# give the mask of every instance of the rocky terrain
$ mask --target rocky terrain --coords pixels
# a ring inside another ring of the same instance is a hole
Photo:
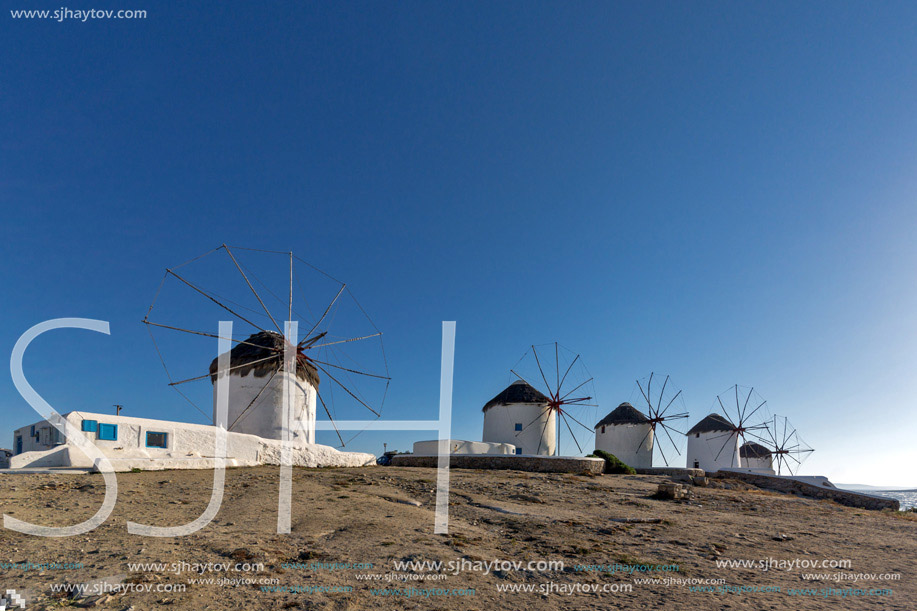
[[[154,538],[129,535],[126,521],[170,527],[195,520],[209,503],[213,474],[206,471],[161,471],[118,474],[118,504],[106,523],[88,534],[66,538],[38,538],[0,529],[0,589],[26,592],[29,610],[68,607],[126,610],[349,609],[754,609],[914,609],[917,587],[917,514],[857,510],[832,503],[764,491],[739,482],[711,480],[711,487],[692,487],[689,499],[674,501],[654,497],[662,476],[540,474],[509,471],[451,470],[450,534],[434,535],[435,471],[427,468],[294,469],[292,534],[277,535],[278,469],[262,467],[228,470],[222,508],[214,521],[197,533],[179,538]],[[98,474],[0,475],[0,509],[15,518],[49,526],[71,525],[94,515],[104,496],[104,482]],[[806,574],[823,575],[823,580],[805,579]],[[439,569],[422,563],[443,561]],[[727,566],[741,560],[748,566]]]

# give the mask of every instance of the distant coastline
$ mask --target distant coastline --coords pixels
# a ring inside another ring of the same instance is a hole
[[[917,492],[917,487],[884,486],[880,486],[859,484],[851,484],[835,483],[835,486],[842,489],[853,491],[874,491],[897,492]]]

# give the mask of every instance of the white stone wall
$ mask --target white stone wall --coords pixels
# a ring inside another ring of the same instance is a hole
[[[99,440],[97,433],[83,432],[112,462],[116,470],[123,471],[138,468],[151,470],[173,468],[211,468],[215,465],[214,456],[217,428],[211,426],[149,419],[78,412],[71,412],[64,417],[79,432],[84,419],[118,425],[118,439],[114,441]],[[280,464],[281,442],[252,435],[229,432],[227,436],[227,466],[253,466],[261,464]],[[59,446],[28,451],[11,458],[11,468],[38,467],[93,467],[88,458],[72,443],[67,442]],[[374,463],[375,456],[364,453],[342,452],[330,447],[314,444],[299,443],[294,447],[293,464],[300,466],[361,466]],[[146,447],[146,432],[167,433],[167,448]],[[47,422],[40,425],[50,426]]]
[[[738,450],[741,444],[741,438],[733,433],[730,437],[729,431],[712,431],[703,433],[697,433],[688,435],[686,467],[691,468],[697,467],[709,472],[714,472],[722,468],[735,468],[744,467]],[[719,454],[719,458],[715,457]]]
[[[19,443],[18,439],[21,439],[22,452],[37,451],[43,451],[48,450],[58,445],[58,440],[62,442],[62,439],[52,432],[53,428],[48,422],[42,420],[21,428],[15,430],[13,438],[13,448],[12,450],[14,454],[18,451]],[[32,434],[33,426],[36,435]]]
[[[635,468],[647,468],[652,467],[652,459],[654,436],[649,423],[642,423],[638,424],[613,424],[600,426],[596,429],[595,448],[613,454],[626,464]]]
[[[553,410],[547,409],[545,405],[516,403],[507,405],[496,405],[484,412],[483,441],[491,443],[502,443],[514,445],[524,455],[553,455],[556,447],[556,415]],[[524,430],[520,433],[516,430],[516,424],[520,424]]]
[[[448,439],[451,454],[460,455],[484,454],[497,455],[511,455],[515,454],[515,446],[511,444],[501,443],[490,443]],[[426,440],[413,443],[413,454],[418,455],[433,456],[438,455],[439,440]]]
[[[288,379],[293,386],[293,415],[294,423],[291,427],[293,435],[292,442],[296,445],[315,444],[316,405],[317,397],[315,389],[307,382],[285,372],[279,372],[268,382],[270,374],[259,377],[252,370],[245,376],[239,375],[238,370],[230,373],[228,417],[227,427],[230,432],[254,435],[267,439],[282,440],[283,423],[284,387]],[[216,406],[216,384],[214,384],[213,402],[215,422]]]

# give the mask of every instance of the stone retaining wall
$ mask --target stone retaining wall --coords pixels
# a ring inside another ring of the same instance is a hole
[[[834,488],[818,486],[785,477],[774,476],[736,471],[718,471],[710,476],[718,478],[731,478],[743,481],[761,488],[769,489],[787,493],[822,499],[828,499],[844,505],[872,510],[893,509],[897,511],[900,505],[898,500],[853,492]]]
[[[524,456],[503,455],[450,455],[450,468],[530,471],[531,472],[589,473],[600,474],[604,472],[605,460],[596,458],[575,457]],[[407,454],[392,455],[391,466],[397,466],[434,468],[438,466],[438,456],[423,456]]]

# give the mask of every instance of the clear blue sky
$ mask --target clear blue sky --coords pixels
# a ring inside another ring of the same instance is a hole
[[[595,377],[603,414],[631,396],[635,378],[666,371],[680,383],[694,422],[709,411],[716,394],[734,383],[756,387],[775,412],[789,416],[815,451],[806,469],[842,482],[913,486],[915,411],[917,215],[917,7],[903,3],[441,3],[115,3],[99,0],[95,8],[147,8],[147,20],[70,22],[0,19],[0,251],[2,255],[2,351],[8,354],[21,332],[50,317],[79,316],[111,321],[111,337],[71,330],[36,341],[26,360],[26,374],[57,410],[104,410],[122,402],[130,415],[202,420],[167,389],[141,320],[165,268],[224,243],[294,251],[348,282],[385,334],[393,380],[385,417],[433,418],[438,402],[440,322],[457,320],[455,437],[480,439],[482,404],[505,386],[510,368],[530,344],[558,340],[581,353]],[[37,419],[6,375],[0,383],[0,446],[12,444],[11,429]],[[353,448],[380,453],[382,441],[404,449],[422,432],[361,436]],[[58,8],[47,2],[31,0],[9,8]]]

